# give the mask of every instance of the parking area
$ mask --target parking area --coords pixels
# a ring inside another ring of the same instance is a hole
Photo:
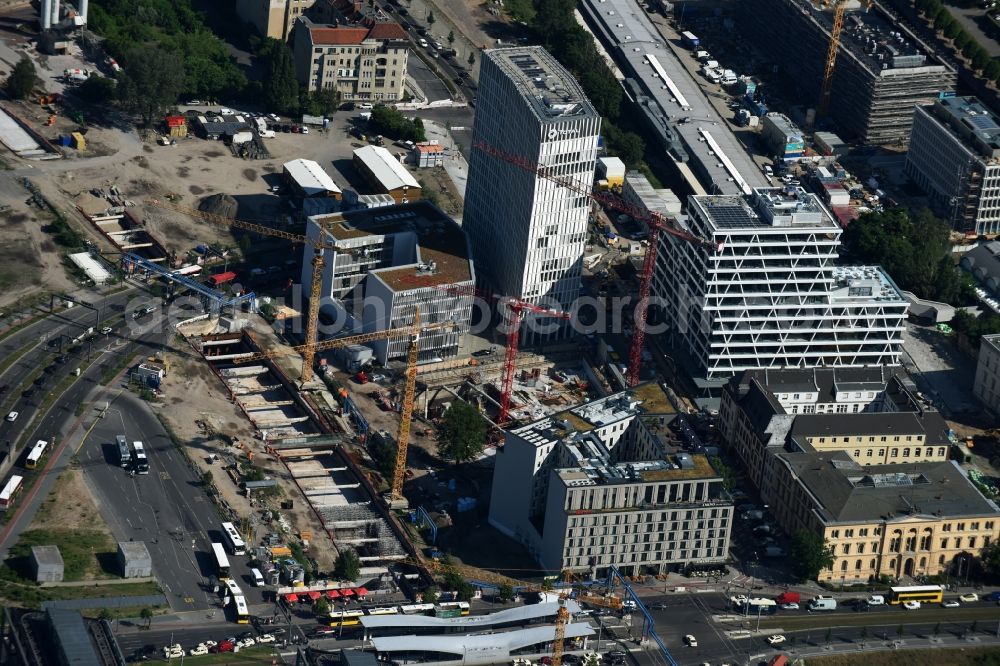
[[[411,53],[408,62],[408,76],[413,80],[423,93],[428,103],[438,102],[444,100],[450,99],[449,91],[442,81],[435,75],[417,54]]]
[[[978,424],[983,417],[982,411],[971,390],[975,374],[975,362],[959,351],[949,336],[934,329],[907,323],[904,335],[904,346],[903,363],[924,395],[946,418],[973,425]]]

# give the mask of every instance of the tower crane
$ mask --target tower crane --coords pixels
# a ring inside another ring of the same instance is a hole
[[[827,113],[829,107],[834,71],[840,44],[840,37],[843,27],[845,13],[848,0],[835,0],[833,19],[826,59],[819,103],[816,116],[821,117]]]
[[[333,250],[338,252],[355,254],[354,250],[318,239],[314,239],[258,224],[203,211],[166,201],[155,199],[148,199],[145,204],[170,210],[208,221],[221,226],[241,229],[262,235],[285,239],[298,243],[311,243],[316,251],[312,261],[312,280],[306,324],[306,344],[301,347],[304,360],[300,382],[305,383],[312,379],[317,337],[319,310],[325,262],[323,255],[323,250]]]
[[[721,245],[678,227],[676,221],[657,212],[644,210],[626,202],[617,196],[596,190],[591,183],[582,183],[557,175],[547,167],[525,158],[511,153],[482,141],[473,143],[475,149],[524,169],[598,203],[627,214],[636,220],[645,222],[649,228],[648,243],[640,276],[639,296],[634,319],[633,336],[630,349],[628,370],[626,378],[629,386],[635,386],[639,381],[651,284],[658,252],[659,233],[665,233],[714,252],[721,251]]]

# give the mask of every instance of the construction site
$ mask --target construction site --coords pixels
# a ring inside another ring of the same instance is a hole
[[[819,107],[821,116],[826,104],[842,135],[868,145],[906,145],[909,140],[915,106],[933,103],[940,94],[955,91],[957,73],[913,34],[890,18],[876,2],[865,6],[853,0],[831,3],[821,7],[805,0],[764,0],[758,3],[742,3],[740,39],[759,45],[775,67],[790,97],[807,100],[807,105]],[[832,68],[832,78],[822,95],[819,83]],[[839,40],[839,47],[834,52],[829,45]]]

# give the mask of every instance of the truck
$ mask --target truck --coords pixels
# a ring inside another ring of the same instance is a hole
[[[799,592],[789,591],[785,591],[775,598],[775,602],[780,605],[788,603],[799,603],[801,600],[801,595]]]
[[[73,69],[65,69],[63,73],[64,78],[69,81],[76,81],[80,82],[85,81],[90,78],[90,70],[86,69],[75,68]]]
[[[700,41],[698,37],[689,31],[685,31],[681,33],[683,45],[692,50],[697,49],[700,45]]]
[[[809,601],[808,608],[809,611],[834,611],[837,607],[837,602],[835,598],[820,595]]]
[[[304,114],[302,117],[302,124],[305,125],[324,126],[324,122],[325,120],[323,116],[316,116]]]
[[[234,134],[231,143],[234,145],[239,145],[253,141],[253,133],[249,131],[242,131]]]
[[[237,274],[232,271],[227,271],[222,273],[210,276],[209,279],[209,284],[213,287],[217,287],[223,284],[231,282],[237,278]]]

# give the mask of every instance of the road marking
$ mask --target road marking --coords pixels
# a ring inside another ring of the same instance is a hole
[[[190,596],[186,596],[182,598],[184,602],[189,604],[193,604],[195,600],[191,597]]]
[[[167,472],[160,472],[159,475],[162,481],[163,480],[169,480],[171,475]]]

